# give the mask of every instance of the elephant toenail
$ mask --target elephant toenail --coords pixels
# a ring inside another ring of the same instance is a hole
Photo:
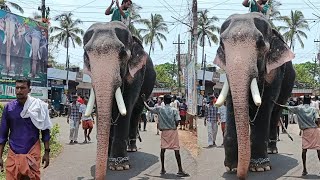
[[[230,172],[232,170],[228,167],[225,167],[227,172]]]
[[[122,167],[117,167],[116,169],[117,171],[121,171],[125,169]]]
[[[130,166],[129,165],[125,165],[124,168],[126,170],[130,169]]]
[[[255,168],[251,168],[250,169],[252,172],[256,172],[256,169]]]
[[[271,169],[271,167],[270,166],[266,166],[264,169],[266,170],[264,171],[270,171]]]
[[[259,172],[263,172],[264,170],[264,168],[257,168],[256,170]]]
[[[236,172],[237,170],[237,168],[233,168],[232,171],[232,172]]]

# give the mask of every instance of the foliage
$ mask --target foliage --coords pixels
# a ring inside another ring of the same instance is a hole
[[[143,21],[143,24],[148,28],[144,29],[140,29],[140,32],[145,33],[146,33],[143,37],[143,39],[146,45],[150,45],[149,54],[150,56],[151,50],[154,51],[155,43],[156,41],[160,46],[161,50],[163,50],[163,45],[161,41],[162,40],[167,40],[164,34],[162,33],[168,33],[168,29],[167,25],[164,21],[162,16],[159,14],[154,14],[156,15],[151,14],[151,18]]]
[[[285,26],[279,26],[279,30],[282,30],[286,32],[283,35],[286,42],[289,43],[290,41],[290,49],[291,47],[294,52],[295,42],[297,38],[298,41],[302,48],[304,48],[304,44],[302,40],[302,37],[306,39],[307,39],[307,35],[306,34],[303,30],[309,30],[309,26],[307,21],[306,21],[302,12],[298,10],[292,11],[291,9],[291,15],[289,16],[282,16],[281,19],[285,24]]]
[[[23,15],[24,11],[21,6],[13,2],[12,2],[5,0],[0,0],[0,5],[1,9],[6,11],[11,12],[10,8],[7,6],[10,6],[17,10],[21,13],[22,13]]]
[[[275,26],[274,21],[282,20],[281,19],[281,14],[279,10],[279,7],[282,5],[280,1],[278,0],[273,0],[269,2],[270,10],[269,18],[269,22],[273,28],[277,29],[279,27]]]
[[[129,29],[132,34],[137,37],[141,40],[143,39],[140,33],[142,31],[139,29],[137,29],[135,25],[138,24],[143,24],[148,20],[144,19],[141,19],[139,12],[142,8],[142,7],[134,3],[133,3],[129,10],[131,15],[130,14],[130,18]]]
[[[58,138],[60,132],[60,128],[58,124],[56,122],[50,131],[50,137],[51,135],[50,143],[50,147],[51,151],[50,154],[50,158],[53,158],[58,156],[62,149],[62,146],[59,141]],[[6,157],[8,150],[8,142],[7,145],[5,147],[3,159],[6,159]],[[5,173],[0,173],[0,180],[5,180]],[[42,142],[41,144],[41,156],[43,156],[44,152],[44,147]]]
[[[163,88],[171,88],[176,87],[176,80],[175,80],[177,77],[177,65],[175,64],[167,63],[163,63],[165,64],[160,64],[155,66],[156,76],[157,82],[163,84]]]
[[[296,81],[300,84],[304,84],[305,87],[319,87],[320,85],[319,81],[316,80],[320,77],[320,65],[309,62],[305,62],[307,63],[294,64],[294,66],[296,73]]]
[[[204,47],[205,45],[206,37],[210,47],[211,45],[211,41],[215,43],[216,44],[218,44],[219,41],[217,36],[218,35],[214,34],[215,32],[220,33],[220,29],[219,27],[214,25],[214,23],[218,22],[219,20],[220,19],[215,16],[212,16],[210,19],[208,16],[209,11],[206,9],[202,11],[200,11],[199,15],[198,32],[199,42],[201,47]]]
[[[58,41],[55,43],[63,45],[67,50],[66,59],[68,59],[69,55],[69,50],[68,52],[71,42],[74,49],[76,44],[81,47],[82,43],[81,37],[77,36],[80,34],[82,36],[84,35],[84,31],[78,27],[83,22],[79,19],[73,20],[73,15],[70,11],[69,13],[63,13],[55,17],[54,16],[54,20],[59,21],[60,25],[59,27],[55,26],[51,27],[50,28],[49,32],[51,33],[55,32],[58,34],[51,36],[50,41],[51,42]]]

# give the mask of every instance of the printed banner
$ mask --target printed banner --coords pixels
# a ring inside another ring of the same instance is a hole
[[[24,17],[20,16],[1,10],[0,11],[0,84],[2,92],[0,99],[7,98],[12,98],[10,88],[15,85],[15,80],[24,77],[31,80],[31,85],[35,87],[47,87],[47,75],[48,53],[48,28],[46,24]]]
[[[186,76],[186,81],[187,93],[186,91],[187,97],[188,113],[192,115],[196,115],[197,106],[195,82],[195,64],[193,59],[188,65],[186,71],[187,71]]]

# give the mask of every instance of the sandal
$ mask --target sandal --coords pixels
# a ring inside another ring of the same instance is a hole
[[[191,176],[187,173],[183,171],[182,172],[178,172],[177,175],[179,177],[187,177]]]

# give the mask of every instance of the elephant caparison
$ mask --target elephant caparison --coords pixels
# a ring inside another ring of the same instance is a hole
[[[237,171],[237,175],[239,179],[246,179],[249,168],[252,171],[265,171],[271,169],[270,159],[268,157],[268,153],[279,153],[276,144],[276,128],[282,109],[274,105],[274,101],[284,105],[291,94],[295,78],[295,72],[292,65],[293,53],[284,41],[282,37],[277,31],[273,29],[265,16],[259,13],[249,13],[247,14],[235,14],[230,16],[221,26],[220,39],[220,43],[214,63],[226,71],[227,79],[216,103],[219,107],[226,99],[227,105],[227,116],[226,133],[224,137],[225,157],[224,165],[226,166],[227,171]]]
[[[91,26],[86,32],[83,39],[84,45],[84,63],[89,75],[91,76],[96,102],[98,118],[97,123],[97,147],[96,168],[95,175],[96,179],[104,179],[106,175],[106,170],[108,155],[109,153],[109,168],[113,170],[124,170],[130,168],[129,159],[127,151],[137,151],[136,140],[138,129],[137,129],[140,116],[144,106],[141,96],[143,93],[147,97],[150,95],[153,89],[156,77],[152,61],[148,55],[144,50],[140,41],[131,34],[127,26],[120,22],[96,23]],[[88,102],[94,102],[91,96]],[[88,103],[88,108],[93,106]],[[109,145],[109,135],[111,140]]]

